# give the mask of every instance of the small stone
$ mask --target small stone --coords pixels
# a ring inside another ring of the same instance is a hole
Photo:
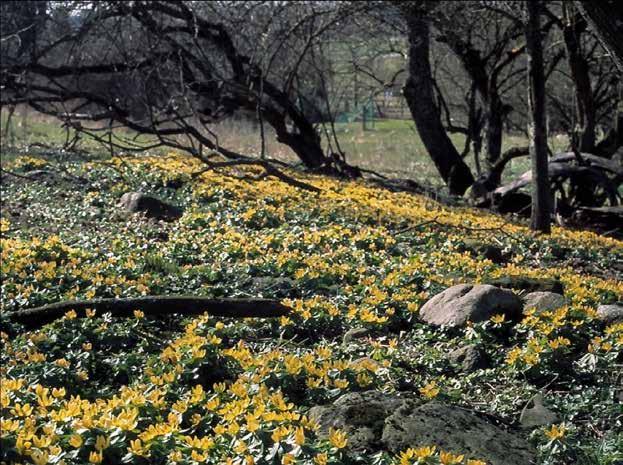
[[[539,291],[535,292],[531,292],[523,297],[524,305],[524,310],[527,310],[534,307],[538,313],[546,311],[552,311],[558,309],[566,304],[566,299],[561,294],[545,291]]]
[[[522,412],[520,418],[520,422],[523,427],[528,428],[548,425],[560,422],[558,415],[543,405],[543,398],[541,394],[537,394],[532,400],[532,408],[525,408]]]
[[[612,304],[610,305],[602,305],[598,306],[597,311],[597,318],[607,324],[607,325],[616,323],[623,322],[623,305],[617,304]]]
[[[469,345],[454,350],[448,354],[448,360],[453,364],[461,366],[462,371],[467,372],[472,372],[479,369],[487,369],[490,365],[489,359],[485,351],[480,347],[476,345]]]
[[[179,219],[182,215],[182,210],[178,207],[166,203],[159,199],[139,192],[129,192],[122,195],[118,205],[126,211],[133,213],[143,213],[149,218],[171,220]]]
[[[464,251],[468,251],[472,255],[476,257],[480,256],[490,260],[494,263],[499,264],[505,261],[501,248],[497,246],[479,241],[467,239],[463,241],[463,245],[459,247],[459,250]]]
[[[360,328],[353,328],[349,330],[344,334],[342,343],[347,344],[352,341],[356,339],[361,339],[365,337],[369,334],[369,329],[358,327]]]

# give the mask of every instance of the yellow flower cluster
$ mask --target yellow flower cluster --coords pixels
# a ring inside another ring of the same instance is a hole
[[[456,454],[442,450],[438,450],[436,446],[424,446],[417,448],[409,448],[399,454],[398,459],[400,465],[436,464],[447,465],[455,465],[459,464],[472,465],[488,465],[485,461],[474,459],[466,459],[465,454]]]

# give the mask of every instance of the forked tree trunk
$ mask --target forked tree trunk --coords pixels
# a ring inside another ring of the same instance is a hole
[[[434,98],[429,52],[430,31],[428,21],[425,17],[425,13],[416,7],[405,7],[403,11],[409,30],[408,36],[409,42],[409,75],[403,90],[407,103],[421,139],[437,169],[452,194],[462,195],[475,180],[468,166],[464,162],[448,136],[441,122],[440,113]]]
[[[532,163],[532,192],[531,229],[544,233],[549,233],[551,229],[551,198],[548,174],[548,162],[546,116],[545,85],[545,80],[543,64],[543,53],[540,29],[540,22],[541,6],[540,1],[529,0],[524,3],[527,11],[527,20],[525,28],[526,42],[528,54],[528,95],[531,119],[529,123],[530,148]]]

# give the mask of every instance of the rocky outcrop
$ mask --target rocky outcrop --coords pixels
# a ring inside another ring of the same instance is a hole
[[[381,441],[390,452],[397,452],[406,448],[424,445],[435,445],[445,451],[459,451],[467,456],[480,459],[491,465],[528,465],[533,463],[536,454],[530,443],[520,435],[509,432],[495,425],[469,410],[435,402],[431,402],[412,409],[401,407],[386,419]]]
[[[359,454],[371,453],[384,450],[394,454],[410,447],[420,447],[426,445],[435,445],[441,449],[465,454],[469,458],[478,458],[492,465],[530,465],[535,458],[535,451],[519,432],[512,432],[494,424],[490,421],[477,413],[457,406],[447,405],[437,402],[424,403],[421,399],[408,395],[388,394],[376,391],[345,394],[330,405],[313,407],[310,411],[310,417],[319,422],[319,436],[326,436],[331,427],[343,429],[348,435],[348,452]]]
[[[419,316],[422,321],[434,325],[456,327],[465,325],[467,321],[478,322],[484,321],[496,314],[503,314],[509,319],[519,319],[522,313],[523,303],[519,297],[509,290],[499,288],[489,285],[460,284],[449,288],[433,297],[421,308]]]

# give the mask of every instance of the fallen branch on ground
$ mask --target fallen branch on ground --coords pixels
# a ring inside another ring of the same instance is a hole
[[[60,302],[29,309],[22,310],[11,313],[8,317],[11,321],[22,324],[28,329],[35,329],[62,317],[70,310],[74,310],[78,317],[85,317],[87,309],[96,310],[98,314],[109,313],[114,317],[132,317],[135,310],[140,310],[147,316],[178,314],[186,316],[207,313],[214,316],[237,318],[244,318],[248,317],[261,318],[279,317],[289,314],[291,309],[276,300],[257,298],[214,298],[187,296],[147,296],[136,298],[115,298],[69,301]]]

